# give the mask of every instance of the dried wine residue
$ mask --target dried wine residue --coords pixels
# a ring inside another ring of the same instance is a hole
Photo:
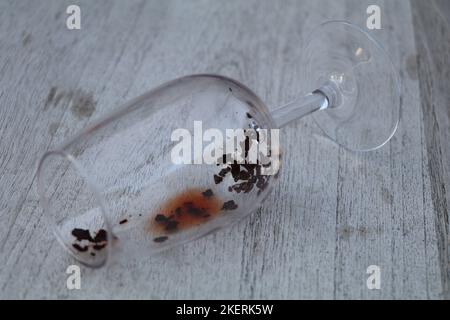
[[[202,224],[217,216],[223,210],[235,210],[239,206],[231,200],[232,205],[229,200],[226,209],[223,203],[215,195],[211,189],[204,190],[196,189],[192,189],[178,195],[166,202],[156,215],[152,217],[149,223],[150,230],[160,235],[152,240],[160,244],[168,239],[167,235],[174,232],[191,228]]]
[[[257,193],[258,196],[268,187],[270,179],[270,175],[263,175],[261,172],[262,167],[267,165],[255,164],[239,164],[234,161],[233,163],[226,164],[226,167],[222,169],[217,174],[213,176],[215,184],[220,184],[227,175],[231,174],[231,175],[235,183],[228,187],[228,192],[244,193],[248,193],[254,190],[258,190]],[[225,161],[226,155],[223,155],[223,163]]]
[[[241,150],[243,150],[242,158],[245,159],[245,163],[239,163],[233,158],[232,154],[224,154],[217,159],[217,165],[225,165],[218,173],[213,175],[214,183],[217,185],[223,182],[228,175],[230,174],[235,183],[229,186],[228,187],[228,191],[238,193],[249,193],[253,190],[257,190],[257,197],[268,187],[270,180],[270,175],[264,175],[262,168],[267,168],[271,166],[270,158],[271,150],[268,150],[268,157],[261,162],[258,158],[256,164],[247,162],[250,150],[253,143],[260,143],[260,135],[258,129],[256,129],[256,135],[252,134],[254,132],[249,130],[249,135],[246,135],[245,140],[240,143]],[[253,116],[247,112],[246,114],[248,119],[253,119]],[[244,132],[248,132],[245,129]]]

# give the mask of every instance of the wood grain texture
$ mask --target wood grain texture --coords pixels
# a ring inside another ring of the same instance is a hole
[[[449,65],[450,57],[450,7],[447,1],[432,1],[428,7],[419,1],[414,1],[412,11],[416,30],[415,34],[417,47],[416,61],[420,83],[420,88],[423,116],[423,126],[428,158],[428,166],[430,174],[431,191],[433,206],[435,210],[435,222],[438,236],[437,241],[440,263],[443,295],[446,299],[450,299],[450,277],[449,226],[448,207],[450,192],[448,184],[450,177],[450,96],[449,87],[450,69]]]
[[[318,1],[206,1],[77,1],[82,11],[82,30],[69,32],[65,26],[67,2],[47,1],[0,1],[0,298],[193,298],[311,298],[328,299],[448,298],[449,283],[448,208],[450,175],[448,67],[449,43],[438,40],[448,36],[448,20],[434,16],[438,10],[417,1]],[[403,114],[398,132],[387,146],[369,154],[351,154],[325,138],[311,118],[305,118],[282,130],[286,164],[282,170],[280,183],[259,211],[237,225],[194,242],[139,261],[98,270],[82,268],[82,289],[71,291],[66,288],[66,268],[75,261],[66,255],[46,228],[36,192],[35,170],[38,158],[47,150],[68,138],[96,118],[109,112],[124,102],[167,80],[193,73],[220,73],[249,85],[271,108],[286,102],[301,92],[299,78],[301,45],[309,30],[328,19],[346,19],[364,27],[368,4],[379,4],[382,9],[383,29],[373,32],[390,53],[402,79],[403,91]],[[368,290],[366,268],[374,263],[382,269],[382,290]]]

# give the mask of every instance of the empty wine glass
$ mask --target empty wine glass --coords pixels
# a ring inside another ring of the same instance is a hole
[[[201,123],[202,129],[215,128],[224,132],[228,129],[250,129],[258,132],[255,143],[270,142],[270,136],[262,134],[264,129],[277,129],[310,113],[326,135],[345,148],[355,151],[368,151],[381,147],[394,135],[398,124],[400,108],[400,90],[397,74],[388,56],[377,42],[363,30],[345,21],[332,21],[323,24],[312,33],[303,50],[304,81],[308,94],[270,112],[261,99],[243,84],[223,76],[203,74],[183,77],[164,84],[127,103],[115,112],[96,122],[54,150],[45,153],[38,166],[38,190],[46,217],[58,240],[77,260],[91,267],[99,267],[116,257],[127,258],[144,257],[172,246],[188,242],[236,222],[256,210],[267,196],[278,178],[278,174],[263,174],[264,163],[238,164],[227,158],[227,153],[217,155],[224,163],[207,164],[195,161],[191,164],[173,163],[173,133],[181,128],[195,132],[195,126]],[[204,141],[191,141],[193,149],[197,146],[204,147]],[[239,150],[248,151],[248,146]]]

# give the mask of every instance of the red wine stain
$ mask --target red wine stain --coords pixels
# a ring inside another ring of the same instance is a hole
[[[165,202],[157,212],[156,214],[152,216],[149,222],[150,231],[156,232],[157,234],[162,235],[184,230],[197,226],[209,221],[220,213],[224,203],[218,199],[211,189],[191,189],[177,195]],[[156,243],[165,241],[168,237],[159,237],[154,239]]]

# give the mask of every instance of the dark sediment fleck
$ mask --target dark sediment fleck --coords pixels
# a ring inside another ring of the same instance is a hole
[[[162,236],[160,237],[154,238],[153,241],[159,243],[166,241],[168,238],[167,236]]]
[[[171,220],[170,222],[169,220],[165,226],[165,230],[168,231],[172,231],[176,229],[178,225],[178,221],[175,221]]]
[[[254,164],[242,164],[241,166],[246,169],[249,173],[252,173],[256,167],[258,165]]]
[[[239,180],[240,169],[240,165],[233,165],[235,164],[231,165],[231,172],[232,176],[235,180],[235,181]]]
[[[203,196],[209,198],[207,197],[212,197],[214,195],[212,190],[210,189],[207,190],[203,192],[202,193]]]
[[[88,250],[88,246],[81,246],[75,243],[71,245],[78,251],[81,252],[86,252]]]
[[[107,234],[106,230],[102,229],[100,229],[97,233],[93,240],[93,242],[98,243],[102,242],[107,241]]]
[[[124,219],[120,221],[119,224],[124,224],[128,222],[128,219]]]
[[[265,168],[267,168],[271,166],[271,162],[270,161],[264,164],[261,165]]]
[[[93,249],[98,250],[104,249],[103,248],[107,245],[105,244],[97,244],[93,246]]]
[[[186,210],[188,214],[195,216],[201,216],[205,214],[205,211],[203,209],[196,207],[191,204],[187,204],[189,205],[186,205]]]
[[[232,200],[230,200],[226,202],[223,205],[222,210],[234,210],[238,208],[238,205]]]
[[[225,176],[229,171],[230,173],[231,168],[229,167],[227,167],[223,169],[217,174],[221,177],[225,177]]]
[[[246,171],[242,170],[241,172],[240,170],[239,179],[242,180],[248,180],[250,178],[250,174]]]
[[[222,182],[223,178],[217,175],[214,175],[214,178],[215,184],[218,184]]]
[[[165,215],[161,214],[158,214],[157,216],[156,214],[155,221],[160,222],[164,222],[168,220],[168,219]]]
[[[72,230],[72,235],[79,241],[85,240],[92,241],[94,241],[93,240],[90,234],[89,230],[82,229],[78,228],[76,228]]]

